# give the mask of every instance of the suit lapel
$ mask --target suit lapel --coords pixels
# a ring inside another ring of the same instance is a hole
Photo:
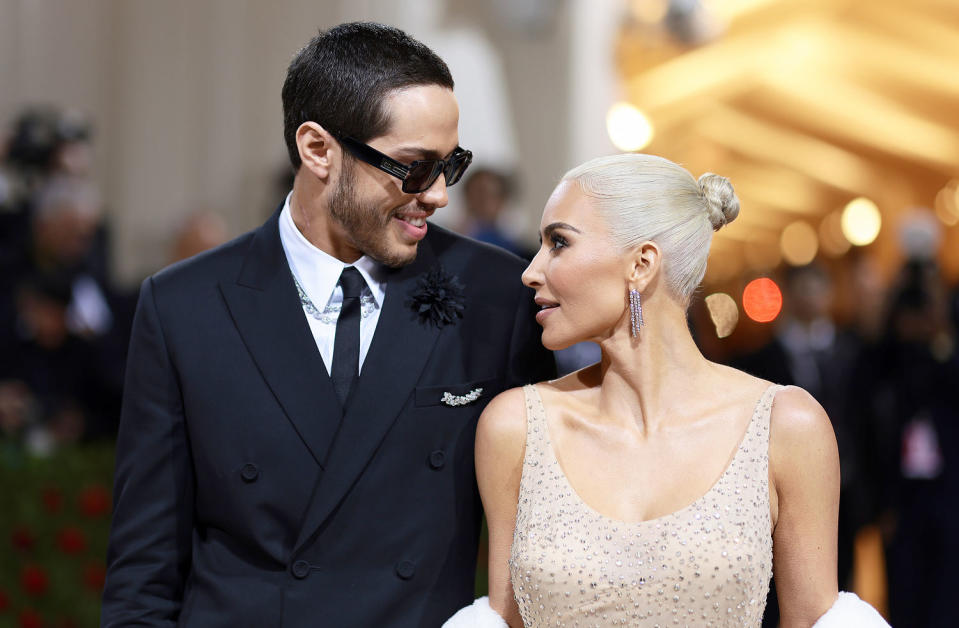
[[[427,239],[420,243],[417,258],[411,265],[395,271],[388,281],[384,306],[378,321],[371,346],[363,365],[361,375],[351,395],[350,403],[334,444],[324,473],[302,526],[296,548],[307,542],[341,501],[366,467],[388,431],[411,396],[441,331],[433,325],[421,322],[408,305],[408,301],[418,282],[437,262]]]
[[[319,465],[324,467],[341,415],[341,410],[330,380],[303,312],[281,244],[278,227],[279,210],[255,233],[237,282],[222,282],[220,288],[235,324],[258,368],[296,430]]]

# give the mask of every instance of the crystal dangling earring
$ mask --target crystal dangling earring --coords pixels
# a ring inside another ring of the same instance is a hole
[[[630,317],[631,329],[631,333],[634,338],[638,337],[640,329],[644,324],[641,300],[641,295],[636,289],[629,289],[629,296]]]
[[[639,328],[643,327],[645,323],[644,322],[643,311],[642,307],[641,294],[637,291],[637,308],[639,323]]]

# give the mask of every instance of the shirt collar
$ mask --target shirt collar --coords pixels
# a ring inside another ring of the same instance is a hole
[[[365,255],[351,264],[347,264],[318,248],[308,241],[293,222],[290,205],[291,193],[287,195],[280,217],[279,224],[280,239],[289,265],[293,274],[309,298],[321,309],[328,304],[342,301],[342,291],[335,291],[342,270],[348,266],[353,266],[360,272],[367,284],[367,289],[363,292],[371,294],[378,308],[382,308],[386,288],[385,275],[382,265]]]

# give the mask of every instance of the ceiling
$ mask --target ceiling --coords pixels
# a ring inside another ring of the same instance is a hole
[[[874,200],[883,215],[883,231],[870,249],[888,270],[902,261],[896,225],[912,207],[935,207],[936,194],[959,175],[959,0],[718,0],[700,3],[691,29],[665,28],[663,17],[668,1],[633,0],[620,33],[616,54],[627,99],[650,118],[656,135],[645,151],[680,162],[696,176],[709,170],[730,178],[742,202],[741,216],[715,236],[707,284],[772,269],[779,261],[780,232],[798,219],[819,230],[823,220],[860,195]],[[941,226],[944,236],[939,259],[953,279],[959,278],[959,226]]]

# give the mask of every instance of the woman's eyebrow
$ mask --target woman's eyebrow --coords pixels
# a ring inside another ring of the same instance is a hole
[[[580,230],[567,223],[561,222],[555,222],[550,224],[543,228],[543,236],[548,237],[554,232],[561,229],[568,230],[577,233],[581,233]]]

